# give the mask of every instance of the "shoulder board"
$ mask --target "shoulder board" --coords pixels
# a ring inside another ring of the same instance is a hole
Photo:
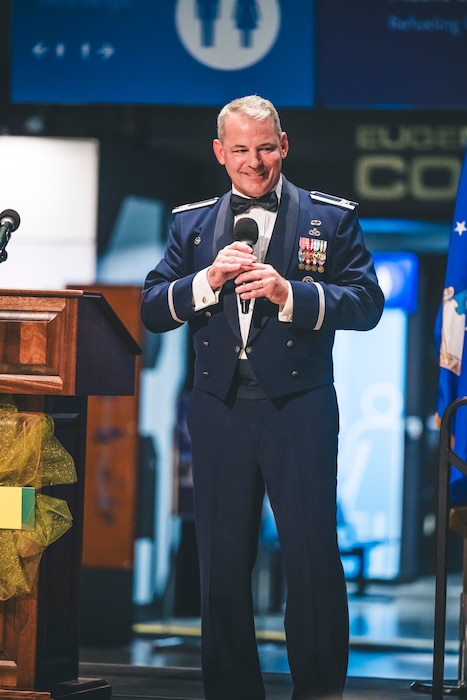
[[[204,200],[198,202],[181,205],[176,207],[172,210],[172,214],[176,214],[182,212],[196,209],[215,204],[219,199],[219,197],[215,197],[210,199]]]
[[[331,195],[316,191],[311,191],[310,194],[311,199],[312,199],[327,203],[332,204],[353,210],[358,206],[358,202],[354,202],[337,196]]]

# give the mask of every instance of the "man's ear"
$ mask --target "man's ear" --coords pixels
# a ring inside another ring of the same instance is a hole
[[[283,159],[287,156],[289,148],[289,144],[288,139],[286,132],[282,132],[281,139],[281,155]]]
[[[213,150],[216,157],[218,161],[221,165],[225,165],[224,150],[221,141],[218,139],[214,139],[213,142]]]

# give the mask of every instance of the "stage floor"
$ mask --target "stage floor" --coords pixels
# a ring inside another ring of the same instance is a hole
[[[369,585],[364,596],[349,595],[350,629],[350,655],[345,700],[421,700],[432,695],[412,691],[411,684],[416,681],[431,683],[433,668],[434,578],[427,578],[412,583],[397,585]],[[158,619],[144,620],[134,624],[132,641],[126,647],[83,647],[80,654],[82,676],[104,678],[112,687],[112,700],[202,699],[203,695],[200,673],[200,642],[199,619]],[[267,689],[267,700],[290,700],[291,687],[283,629],[283,614],[257,616],[258,651]],[[459,619],[459,593],[461,585],[460,575],[451,575],[448,580],[445,679],[458,679]]]
[[[204,696],[202,686],[200,671],[195,669],[171,668],[154,668],[106,664],[96,664],[82,663],[80,672],[87,677],[96,677],[105,679],[112,686],[112,700],[202,700]],[[427,695],[415,693],[406,680],[350,677],[348,680],[344,696],[345,700],[414,700],[418,697],[422,699]],[[266,673],[264,676],[267,695],[267,700],[290,700],[292,687],[288,674]]]

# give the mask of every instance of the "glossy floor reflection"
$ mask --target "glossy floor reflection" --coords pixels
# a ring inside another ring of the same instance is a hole
[[[432,677],[435,582],[431,578],[400,585],[368,585],[364,596],[355,596],[349,584],[350,641],[349,676],[364,678],[385,678],[430,681]],[[200,658],[199,619],[148,620],[135,625],[131,644],[123,648],[82,648],[80,657],[82,662],[126,664],[153,667],[199,668]],[[262,667],[265,672],[288,673],[287,657],[283,634],[282,614],[257,616],[258,645]],[[445,679],[454,680],[458,679],[459,615],[460,607],[461,577],[456,575],[449,578],[447,600]]]

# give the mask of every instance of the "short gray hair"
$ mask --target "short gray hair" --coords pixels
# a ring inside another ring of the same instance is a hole
[[[222,141],[224,136],[226,119],[233,113],[239,113],[251,119],[259,121],[263,121],[270,117],[273,120],[274,126],[280,138],[282,134],[282,129],[279,116],[277,111],[273,104],[268,100],[257,95],[251,95],[235,99],[224,106],[218,115],[217,120],[218,139]]]

